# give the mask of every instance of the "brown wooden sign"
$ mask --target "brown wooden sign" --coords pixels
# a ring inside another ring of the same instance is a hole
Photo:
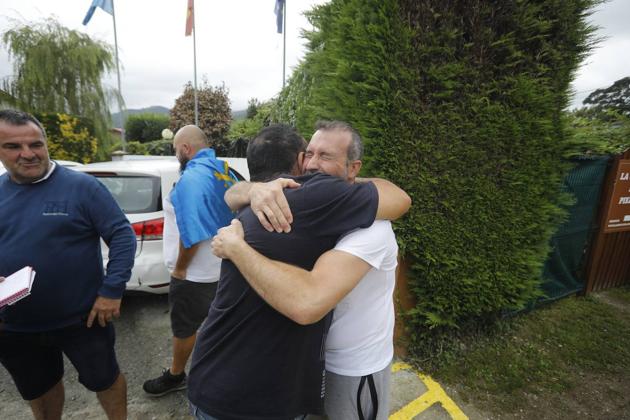
[[[611,200],[609,204],[608,213],[606,218],[604,231],[607,233],[613,232],[630,231],[630,160],[620,160],[619,163],[615,180]]]

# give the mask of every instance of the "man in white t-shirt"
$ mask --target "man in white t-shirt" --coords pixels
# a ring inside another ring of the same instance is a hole
[[[393,301],[398,248],[393,230],[389,221],[376,220],[372,226],[366,229],[360,229],[343,237],[335,246],[335,250],[344,252],[362,260],[370,265],[370,269],[359,282],[336,306],[333,313],[333,319],[326,343],[326,368],[327,372],[326,411],[331,419],[360,418],[359,412],[366,419],[375,418],[386,419],[389,413],[389,392],[390,366],[393,355],[393,331],[395,320]],[[357,406],[357,396],[359,396],[361,406]]]
[[[233,215],[225,203],[223,196],[228,187],[232,185],[235,179],[230,177],[229,169],[226,163],[216,158],[214,150],[208,147],[207,137],[198,126],[188,125],[180,129],[174,137],[173,145],[181,167],[182,175],[170,194],[163,199],[164,221],[163,243],[165,264],[171,275],[169,294],[170,319],[173,336],[173,355],[171,367],[155,378],[145,381],[143,388],[148,395],[157,397],[170,392],[187,388],[185,367],[195,343],[197,330],[205,318],[216,293],[220,270],[221,260],[212,254],[209,242],[218,229],[228,224]]]
[[[393,333],[394,319],[393,294],[398,250],[390,221],[376,221],[371,227],[355,231],[340,239],[335,248],[320,256],[311,272],[266,258],[257,252],[244,241],[242,227],[238,221],[233,221],[230,227],[221,229],[212,243],[215,254],[223,258],[230,258],[250,284],[272,307],[300,324],[308,324],[318,321],[336,306],[326,344],[326,386],[325,407],[329,419],[386,419],[389,411],[390,364],[393,356]],[[307,171],[316,171],[338,176],[354,183],[361,166],[362,145],[359,135],[346,122],[320,122],[307,148],[304,165]],[[256,206],[268,217],[268,224],[286,231],[290,215],[282,194],[270,193],[268,201],[259,197],[255,200],[231,196],[231,190],[226,195],[226,201],[233,206],[242,205],[244,201],[261,201]],[[254,183],[247,192],[251,199],[267,187],[263,185],[259,191]],[[406,196],[405,211],[410,207],[410,199]]]

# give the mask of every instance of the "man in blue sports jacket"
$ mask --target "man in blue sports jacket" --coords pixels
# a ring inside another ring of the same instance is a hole
[[[0,362],[10,373],[22,397],[29,402],[35,418],[60,419],[64,405],[63,368],[63,353],[67,356],[78,371],[80,383],[95,393],[109,419],[126,419],[126,382],[118,366],[114,349],[115,334],[111,320],[119,315],[122,296],[133,266],[136,243],[135,236],[127,219],[107,189],[96,178],[62,167],[49,159],[45,132],[39,121],[29,114],[12,110],[1,110],[0,115],[0,160],[8,171],[0,177],[0,275],[5,277],[25,266],[32,266],[37,273],[29,296],[11,306],[0,308]],[[100,242],[101,238],[109,246],[109,261],[106,274],[103,269]]]

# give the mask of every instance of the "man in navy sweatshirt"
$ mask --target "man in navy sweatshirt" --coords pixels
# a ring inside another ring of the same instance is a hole
[[[5,277],[25,266],[31,266],[37,272],[30,295],[13,305],[0,308],[0,362],[10,373],[22,397],[29,402],[35,418],[60,419],[64,405],[63,368],[63,353],[67,356],[78,371],[80,383],[95,393],[109,419],[126,419],[126,382],[118,367],[114,350],[115,335],[111,320],[119,315],[121,298],[133,266],[136,242],[131,226],[107,189],[93,177],[61,167],[49,158],[45,132],[39,121],[29,114],[12,110],[1,110],[0,115],[0,160],[8,171],[0,177],[0,275]],[[109,263],[104,274],[100,245],[101,238],[109,246]]]

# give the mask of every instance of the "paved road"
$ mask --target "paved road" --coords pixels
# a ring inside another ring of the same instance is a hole
[[[170,352],[170,332],[166,296],[141,295],[124,297],[121,319],[116,321],[117,337],[117,350],[120,364],[128,382],[129,410],[130,418],[139,420],[160,419],[178,419],[187,418],[187,403],[184,392],[173,393],[157,399],[148,398],[141,389],[144,380],[160,373],[167,364]],[[420,376],[403,363],[394,363],[393,370],[392,402],[391,406],[392,420],[414,419],[466,419],[467,417],[444,392],[441,387],[428,378]],[[78,419],[87,420],[105,418],[94,395],[86,391],[76,380],[76,371],[66,359],[66,402],[63,419]],[[0,419],[32,419],[28,405],[19,396],[6,370],[0,367]]]

